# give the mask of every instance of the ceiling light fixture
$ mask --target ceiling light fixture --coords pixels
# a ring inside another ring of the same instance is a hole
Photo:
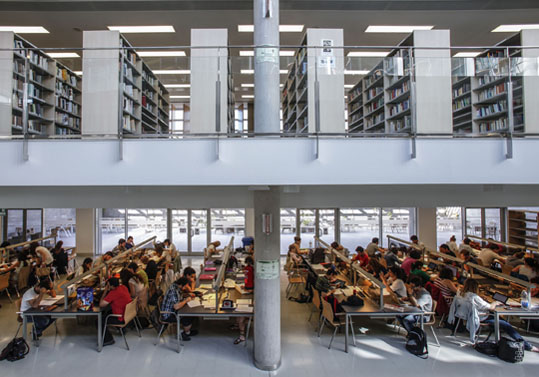
[[[74,71],[75,74],[79,76],[82,76],[83,75],[83,71]]]
[[[141,57],[185,57],[186,55],[184,51],[175,51],[171,50],[167,51],[157,51],[147,50],[145,51],[137,51],[137,54]]]
[[[364,75],[369,73],[371,71],[367,70],[344,70],[344,74],[347,75]]]
[[[242,98],[247,99],[253,99],[254,97],[254,95],[242,95]]]
[[[390,25],[369,25],[365,31],[365,33],[410,33],[416,30],[430,30],[434,28],[434,26],[425,26],[404,25],[400,26]]]
[[[528,29],[539,29],[539,24],[502,24],[497,27],[490,32],[520,32],[521,30]]]
[[[190,88],[190,84],[165,84],[164,87],[167,88]]]
[[[190,74],[190,70],[153,70],[152,72],[157,75],[168,75],[181,74],[188,75]]]
[[[55,52],[46,53],[52,58],[80,58],[80,55],[76,53],[72,52],[59,52],[53,53]]]
[[[48,30],[41,26],[0,26],[0,31],[10,31],[16,33],[23,34],[27,33],[28,34],[48,34],[49,32]]]
[[[477,56],[482,52],[459,52],[454,55],[453,56],[453,57],[462,58],[472,58]]]
[[[188,95],[173,95],[168,97],[171,99],[188,99],[191,97]]]
[[[279,32],[302,32],[304,28],[304,25],[279,25]],[[238,32],[254,32],[254,25],[238,25]]]
[[[352,84],[345,84],[344,87],[346,89],[350,89],[354,87],[354,85]]]
[[[118,31],[121,33],[174,33],[175,31],[174,27],[170,25],[164,25],[160,26],[108,26],[108,29],[112,31]]]
[[[389,51],[350,51],[347,55],[347,57],[386,57],[389,53]]]
[[[254,86],[254,84],[252,83],[245,83],[241,84],[241,87],[246,88],[253,88]]]
[[[240,56],[250,57],[254,56],[254,50],[242,50],[238,52]],[[281,50],[280,49],[279,54],[281,57],[288,56],[294,56],[295,52],[292,50]]]

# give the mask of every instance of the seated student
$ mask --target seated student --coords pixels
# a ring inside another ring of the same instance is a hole
[[[108,261],[114,257],[113,253],[110,251],[108,251],[96,260],[95,266],[99,266],[99,265],[103,264]]]
[[[391,292],[395,294],[400,298],[403,298],[407,296],[407,290],[404,281],[406,279],[406,275],[403,269],[396,266],[394,266],[389,269],[389,279],[382,275],[381,278],[382,281],[390,293]]]
[[[254,288],[254,260],[252,256],[247,256],[244,261],[245,265],[244,270],[245,278],[244,283],[244,287],[242,287],[246,290],[253,290]]]
[[[178,272],[181,270],[182,266],[181,258],[178,251],[177,252],[176,246],[169,240],[171,239],[165,239],[162,244],[165,250],[166,257],[167,261],[174,261],[175,263],[179,269],[180,270],[176,271],[176,266],[175,268],[175,272]]]
[[[421,259],[421,253],[420,251],[415,249],[411,249],[408,256],[403,262],[401,266],[401,267],[404,271],[407,277],[411,273],[412,264]]]
[[[457,244],[455,235],[452,235],[450,238],[449,242],[446,243],[450,250],[453,252],[453,253],[455,257],[458,253],[459,249]]]
[[[128,250],[134,247],[135,245],[134,240],[132,236],[128,236],[125,246],[126,250]]]
[[[424,270],[423,272],[423,262],[419,261],[412,263],[411,273],[410,271],[409,279],[410,279],[414,276],[416,276],[420,277],[423,286],[432,279],[430,277]]]
[[[418,247],[419,247],[420,252],[421,251],[425,249],[425,245],[421,242],[419,240],[417,235],[412,235],[410,238],[411,242]]]
[[[126,245],[126,240],[122,238],[118,240],[118,245],[112,249],[112,252],[114,256],[115,256],[127,250]]]
[[[53,288],[50,280],[47,278],[42,280],[35,286],[27,290],[22,297],[21,302],[21,312],[24,312],[30,309],[35,309],[39,308],[40,303],[47,293],[52,297],[57,296]],[[49,316],[36,316],[34,317],[28,317],[29,322],[34,322],[36,332],[33,335],[34,339],[41,337],[43,331],[55,321]]]
[[[481,260],[483,266],[488,267],[490,268],[494,261],[496,260],[503,264],[505,263],[505,259],[499,256],[498,252],[499,250],[498,246],[494,244],[490,244],[487,248],[482,248],[479,253],[478,259]]]
[[[291,267],[296,267],[302,264],[303,260],[299,254],[296,247],[292,244],[293,245],[289,245],[288,256],[289,263],[291,264]]]
[[[315,284],[315,288],[324,296],[331,294],[335,290],[333,286],[337,281],[338,272],[335,269],[329,268],[324,276],[319,276]]]
[[[365,267],[368,265],[369,261],[369,257],[365,251],[362,246],[357,246],[355,250],[357,253],[352,259],[352,263],[359,262],[359,266],[361,267]]]
[[[128,288],[131,298],[141,297],[144,291],[144,284],[139,277],[139,276],[132,272],[132,270],[128,268],[123,268],[120,273],[120,279],[122,284]]]
[[[53,262],[53,266],[55,266],[59,275],[63,275],[67,274],[67,270],[68,266],[69,258],[66,251],[63,248],[63,241],[59,240],[56,244],[52,250]]]
[[[131,262],[128,266],[127,268],[134,274],[138,275],[139,278],[145,287],[148,287],[149,282],[148,281],[148,277],[146,273],[137,263],[133,262]]]
[[[471,239],[470,239],[466,237],[466,238],[463,239],[462,242],[459,247],[459,253],[464,250],[468,251],[469,252],[471,256],[476,257],[478,254],[478,250],[475,249],[471,247],[472,242]]]
[[[143,256],[141,259],[142,263],[146,264],[146,266],[145,271],[149,280],[155,280],[159,269],[157,263],[152,259],[150,260],[147,256]]]
[[[120,315],[120,317],[110,317],[107,324],[123,324],[124,320],[123,316],[125,312],[126,307],[132,300],[129,292],[125,285],[120,284],[120,280],[115,277],[109,279],[99,304],[100,308],[105,308],[110,305],[111,311],[103,314],[103,318],[112,313],[113,314]],[[107,328],[104,327],[104,341],[103,346],[106,346],[114,344],[114,338]],[[105,320],[103,320],[103,326],[105,326]]]
[[[365,250],[368,256],[370,257],[374,256],[377,252],[382,252],[386,251],[378,246],[379,240],[377,237],[374,237],[371,241],[367,246]]]
[[[382,258],[378,258],[374,257],[369,259],[368,265],[366,266],[366,270],[378,278],[382,275],[386,276],[388,269],[380,262],[384,259]]]
[[[385,253],[384,258],[386,262],[388,268],[395,266],[400,266],[400,260],[398,257],[398,251],[397,246],[393,245],[389,248],[388,252]]]
[[[447,244],[441,244],[439,247],[439,252],[445,254],[449,255],[453,257],[456,257],[456,255],[450,248]]]
[[[214,241],[209,244],[206,249],[208,258],[210,255],[214,254],[219,253],[220,250],[218,248],[221,244],[221,242],[219,241]]]
[[[479,283],[474,278],[468,278],[465,282],[460,295],[461,296],[472,304],[478,312],[480,322],[488,324],[493,327],[495,322],[492,315],[490,315],[490,311],[500,304],[495,301],[490,304],[479,296]],[[500,331],[504,332],[510,337],[515,340],[524,342],[524,348],[529,351],[539,352],[539,348],[532,346],[529,342],[525,341],[522,337],[512,326],[512,325],[504,320],[500,319],[499,324]]]
[[[35,256],[39,258],[40,259],[39,263],[40,265],[49,266],[53,263],[54,259],[53,259],[52,255],[48,249],[42,246],[40,246],[38,242],[35,241],[30,244],[30,254]]]
[[[524,264],[518,266],[513,269],[511,275],[522,278],[522,276],[526,278],[522,280],[532,281],[531,280],[538,276],[537,269],[537,265],[535,259],[527,256],[524,260]]]
[[[514,268],[520,265],[523,265],[524,263],[525,252],[523,251],[518,251],[512,255],[508,256],[506,259],[506,266],[510,266],[510,267]]]
[[[92,267],[93,262],[91,258],[87,257],[88,258],[85,258],[81,266],[77,269],[75,273],[75,277],[77,277],[85,273],[91,269]]]
[[[183,286],[182,291],[185,295],[185,297],[189,296],[190,297],[196,297],[195,293],[194,293],[196,289],[196,271],[191,267],[186,267],[183,272],[183,276],[181,277],[185,277],[188,281],[188,283]]]
[[[467,262],[477,264],[477,259],[474,257],[472,255],[467,249],[461,249],[460,252],[459,258],[464,261]],[[464,270],[468,272],[472,272],[472,268],[469,265],[465,264],[463,266]]]
[[[433,282],[435,286],[439,289],[442,296],[448,305],[450,304],[453,298],[458,290],[453,281],[453,273],[451,269],[444,267],[440,272],[439,276]]]
[[[188,279],[185,277],[181,277],[169,287],[164,297],[161,307],[161,312],[174,312],[183,308],[186,304],[192,300],[192,297],[187,296],[182,293],[183,287],[189,283]],[[187,341],[191,340],[191,336],[197,335],[198,331],[196,330],[191,330],[193,319],[189,317],[181,317],[180,322],[183,327],[183,331],[181,334],[183,340]],[[173,315],[167,314],[161,314],[161,320],[170,323],[175,323],[176,319]]]
[[[335,241],[330,244],[331,248],[332,248],[337,251],[341,253],[346,256],[348,256],[349,252],[348,249],[344,248],[345,247]]]
[[[407,289],[408,297],[412,305],[425,312],[432,312],[433,302],[430,294],[424,287],[423,289],[421,278],[417,276],[413,276],[410,280],[410,287]],[[404,316],[398,316],[397,319],[409,333],[415,326],[416,322],[420,320],[421,316],[412,314]],[[424,316],[422,321],[428,322],[430,316]]]
[[[290,246],[289,244],[289,250],[291,250],[291,248],[295,248],[294,249],[297,254],[300,254],[301,244],[301,239],[299,236],[295,236],[294,239],[294,244],[293,242]]]

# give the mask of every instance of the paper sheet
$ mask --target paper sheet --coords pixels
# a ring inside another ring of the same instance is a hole
[[[59,300],[63,299],[64,296],[58,296],[54,298],[50,298],[42,299],[40,303],[38,304],[41,306],[50,306],[56,304]]]
[[[252,313],[254,309],[254,307],[246,305],[238,305],[236,309],[237,312],[241,312]]]
[[[237,305],[251,305],[252,303],[252,299],[237,299],[236,302]]]
[[[197,307],[202,305],[200,301],[196,299],[191,301],[190,301],[186,304],[191,308]]]
[[[199,286],[200,290],[204,289],[208,290],[213,288],[211,284],[206,284],[206,283],[204,284],[200,284]]]

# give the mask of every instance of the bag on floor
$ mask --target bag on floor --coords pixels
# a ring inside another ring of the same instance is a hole
[[[8,344],[2,351],[0,354],[0,360],[16,361],[24,358],[29,352],[29,347],[26,341],[21,337],[15,338],[11,341]]]
[[[476,350],[481,353],[493,357],[498,356],[498,345],[496,342],[487,340],[482,342],[481,342],[474,345],[475,350]]]
[[[498,345],[498,357],[503,360],[509,362],[513,363],[522,362],[524,357],[524,341],[518,341],[504,337],[502,337]]]
[[[428,351],[427,338],[425,333],[422,329],[418,327],[414,327],[409,333],[408,331],[407,339],[405,347],[411,353],[417,356],[425,359],[428,358]]]
[[[289,300],[292,301],[299,303],[307,303],[311,302],[311,297],[302,293],[299,297],[289,297]]]

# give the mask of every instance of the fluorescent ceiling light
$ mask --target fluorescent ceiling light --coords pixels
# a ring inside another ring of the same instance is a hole
[[[430,30],[434,28],[434,26],[421,26],[405,25],[401,26],[383,25],[369,25],[365,31],[367,33],[410,33],[416,30]]]
[[[279,32],[301,32],[303,31],[304,25],[279,25]],[[238,32],[254,32],[254,25],[238,25]]]
[[[240,56],[245,56],[250,57],[254,56],[254,50],[241,50],[239,53]],[[280,56],[294,56],[295,52],[292,50],[280,50],[279,53]]]
[[[141,57],[171,57],[186,56],[185,52],[183,51],[176,51],[172,50],[164,51],[158,51],[149,50],[145,51],[137,51],[137,54]]]
[[[254,69],[243,69],[239,72],[242,74],[254,74]],[[279,70],[279,73],[282,74],[287,74],[288,72],[288,70]]]
[[[0,26],[0,31],[10,31],[16,33],[22,34],[26,33],[31,34],[45,34],[50,32],[42,26]]]
[[[80,58],[80,55],[76,53],[72,52],[59,52],[55,53],[51,52],[46,54],[53,58]]]
[[[491,31],[494,32],[518,32],[524,29],[539,29],[539,24],[502,24]]]
[[[455,57],[467,58],[471,58],[475,57],[481,53],[482,52],[459,52],[452,56]]]
[[[153,70],[152,72],[157,75],[166,75],[183,74],[187,75],[190,74],[190,70]]]
[[[344,87],[346,89],[350,89],[354,87],[356,85],[350,84],[345,84]]]
[[[254,95],[242,95],[242,98],[246,99],[250,99],[254,98]]]
[[[349,57],[386,57],[389,53],[389,51],[351,51],[346,55]]]
[[[75,74],[79,76],[82,76],[83,75],[83,71],[74,71]]]
[[[245,83],[241,84],[241,87],[248,88],[253,88],[254,86],[254,84],[252,83]]]
[[[167,84],[163,86],[166,88],[190,88],[190,84]]]
[[[168,98],[173,99],[187,99],[191,97],[188,95],[172,95]]]
[[[175,31],[174,27],[170,25],[165,25],[161,26],[108,26],[108,29],[112,31],[118,31],[121,33],[174,33]]]
[[[369,70],[344,70],[344,74],[347,75],[364,75],[370,72]]]

